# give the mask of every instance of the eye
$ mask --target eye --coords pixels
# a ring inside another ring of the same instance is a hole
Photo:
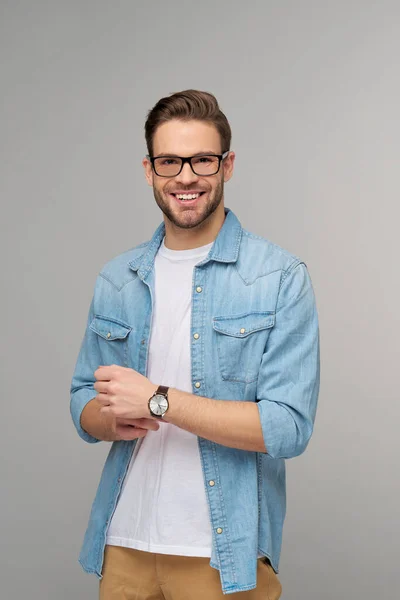
[[[163,158],[165,159],[161,159],[158,161],[160,165],[174,165],[178,163],[179,162],[177,159],[173,158]]]
[[[200,168],[204,170],[203,172],[205,173],[212,169],[218,165],[218,157],[214,155],[202,155],[197,157],[196,157],[193,162],[194,165],[198,168]]]

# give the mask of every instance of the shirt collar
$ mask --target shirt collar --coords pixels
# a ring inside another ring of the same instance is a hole
[[[224,207],[225,219],[221,228],[208,255],[200,264],[204,264],[211,260],[226,263],[233,263],[237,261],[242,234],[242,228],[238,219],[231,209]],[[155,257],[165,235],[165,225],[163,221],[155,231],[149,243],[144,249],[144,251],[128,263],[129,267],[133,270],[138,272],[139,277],[143,279],[147,276],[148,272],[153,268]]]

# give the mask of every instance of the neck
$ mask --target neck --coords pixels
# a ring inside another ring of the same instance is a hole
[[[165,238],[164,243],[166,247],[172,250],[188,250],[206,245],[214,241],[225,220],[225,215],[223,202],[221,202],[217,209],[203,222],[196,227],[187,229],[181,228],[177,226],[164,216],[165,230]]]

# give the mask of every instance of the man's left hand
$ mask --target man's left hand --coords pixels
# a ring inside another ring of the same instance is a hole
[[[146,377],[134,370],[117,365],[112,365],[108,366],[101,366],[94,372],[94,376],[97,380],[94,385],[94,389],[99,393],[96,398],[102,406],[99,412],[111,414],[117,417],[130,419],[143,418],[152,418],[149,411],[148,404],[149,399],[158,387],[150,382]]]

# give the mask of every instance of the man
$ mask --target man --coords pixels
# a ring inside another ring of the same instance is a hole
[[[227,594],[249,600],[280,598],[281,586],[277,576],[285,508],[285,460],[304,452],[312,432],[319,388],[319,336],[314,294],[306,265],[300,259],[262,237],[246,231],[232,211],[224,206],[224,184],[232,177],[235,155],[230,149],[231,129],[213,94],[188,89],[160,100],[149,113],[145,127],[148,155],[143,161],[145,177],[165,218],[149,242],[145,242],[108,262],[99,273],[71,388],[71,414],[79,435],[88,442],[112,441],[90,517],[80,557],[82,568],[100,578],[100,599],[215,600]]]

